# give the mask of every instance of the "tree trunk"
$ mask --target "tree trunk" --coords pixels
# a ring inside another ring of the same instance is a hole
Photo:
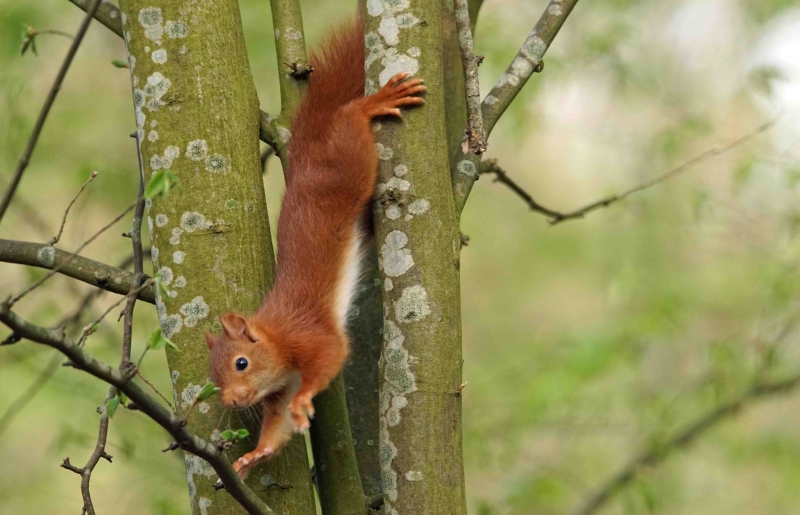
[[[383,289],[384,341],[380,367],[380,455],[386,515],[409,514],[451,515],[466,513],[461,442],[461,401],[456,392],[461,380],[461,337],[459,271],[459,234],[449,173],[443,62],[442,7],[439,1],[410,0],[391,7],[388,2],[367,2],[365,20],[367,55],[367,94],[382,86],[394,74],[405,70],[423,78],[428,89],[425,107],[404,112],[404,121],[385,120],[375,129],[381,161],[374,213]]]
[[[259,166],[259,105],[248,64],[237,2],[233,0],[199,0],[194,2],[122,0],[123,28],[129,54],[137,124],[147,177],[157,170],[168,170],[180,180],[186,192],[153,201],[148,213],[154,268],[171,293],[170,298],[158,297],[157,306],[163,331],[181,350],[167,355],[174,385],[174,396],[178,413],[186,413],[193,398],[208,377],[208,356],[203,333],[220,331],[219,314],[229,310],[249,312],[257,309],[274,278],[274,257]],[[312,515],[315,509],[304,440],[297,436],[279,457],[252,471],[247,482],[276,513]],[[216,476],[206,462],[187,454],[186,461],[192,512],[205,515],[243,512],[231,496],[212,487]],[[220,403],[214,398],[193,408],[188,426],[200,436],[214,440],[219,438],[217,431],[243,427],[237,416],[225,417]],[[257,437],[257,428],[250,440],[229,450],[232,460],[251,448]]]

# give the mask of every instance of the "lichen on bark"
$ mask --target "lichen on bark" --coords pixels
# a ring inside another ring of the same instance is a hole
[[[383,120],[375,127],[380,157],[374,214],[383,288],[384,340],[380,366],[380,460],[387,515],[424,513],[434,515],[466,513],[461,444],[461,398],[454,393],[461,380],[461,332],[459,276],[459,238],[449,173],[443,62],[442,6],[439,2],[370,0],[366,2],[365,25],[367,93],[372,93],[396,73],[405,71],[424,79],[428,89],[425,107],[404,112],[404,121]]]

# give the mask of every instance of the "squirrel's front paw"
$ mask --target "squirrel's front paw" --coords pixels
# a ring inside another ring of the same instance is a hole
[[[311,400],[312,396],[308,394],[302,394],[293,398],[289,405],[290,411],[295,428],[295,432],[303,432],[310,427],[309,418],[313,418],[315,411]]]
[[[272,448],[268,447],[267,448],[254,450],[245,454],[236,461],[233,465],[234,470],[235,470],[243,481],[246,478],[250,470],[259,463],[271,457],[274,452]]]

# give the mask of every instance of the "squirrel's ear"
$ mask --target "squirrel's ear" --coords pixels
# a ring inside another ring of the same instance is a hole
[[[205,335],[206,342],[209,349],[210,351],[217,344],[217,340],[215,336],[209,332],[206,332]]]
[[[254,336],[252,331],[246,318],[235,313],[227,312],[221,316],[221,321],[224,331],[229,337],[234,338],[243,335],[253,342],[258,341]]]

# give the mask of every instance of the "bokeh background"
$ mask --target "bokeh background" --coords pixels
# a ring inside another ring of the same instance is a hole
[[[487,152],[542,204],[567,211],[657,176],[707,150],[727,144],[778,116],[775,126],[729,152],[699,164],[675,178],[582,219],[551,227],[503,186],[485,177],[474,187],[461,227],[471,242],[462,252],[464,343],[464,446],[470,513],[477,515],[568,514],[642,450],[657,447],[694,421],[758,383],[792,377],[800,371],[799,315],[800,215],[800,6],[791,0],[596,0],[578,4],[545,59],[545,72],[534,76],[495,130]],[[45,242],[55,233],[65,206],[93,169],[100,174],[73,208],[60,247],[71,250],[135,198],[136,158],[130,134],[135,127],[127,70],[114,68],[110,61],[126,56],[121,40],[97,23],[90,30],[52,112],[18,194],[0,229],[0,237]],[[602,514],[800,514],[800,391],[758,398],[703,433],[693,445],[670,454],[663,463],[647,468],[607,503]],[[80,513],[79,477],[58,467],[65,456],[82,465],[93,448],[104,385],[72,369],[51,365],[54,351],[24,341],[0,350],[0,418],[21,395],[30,402],[0,426],[0,514]],[[0,0],[0,184],[6,185],[69,43],[57,34],[37,39],[38,56],[19,54],[24,26],[75,32],[83,13],[65,0]],[[159,452],[170,440],[164,431],[138,413],[120,410],[111,423],[108,449],[115,464],[99,463],[91,483],[99,513],[177,515],[189,514],[183,458]],[[476,30],[476,51],[487,56],[480,70],[484,94],[506,67],[547,3],[543,0],[486,0]],[[277,113],[279,104],[269,4],[263,0],[240,0],[246,38],[262,109]],[[55,324],[90,288],[57,276],[18,305],[20,313],[40,324]],[[336,20],[354,11],[354,2],[303,0],[308,41],[314,44]],[[112,263],[123,260],[131,247],[123,223],[86,249],[86,256]],[[117,361],[121,327],[111,316],[87,343],[104,360]],[[8,296],[42,275],[40,270],[0,263],[0,296]],[[283,184],[279,164],[273,159],[264,180],[272,219],[278,216]],[[171,390],[164,356],[150,353],[142,371],[162,392]],[[134,356],[157,325],[154,308],[138,305]],[[56,371],[34,396],[25,393],[48,366]],[[115,297],[101,296],[83,323],[96,317]]]

